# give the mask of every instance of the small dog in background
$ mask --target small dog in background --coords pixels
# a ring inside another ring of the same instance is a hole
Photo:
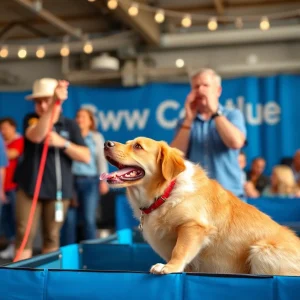
[[[269,217],[254,207],[243,202],[224,188],[214,180],[209,179],[202,168],[184,159],[180,151],[167,145],[165,142],[140,137],[125,144],[109,141],[105,143],[104,149],[106,158],[112,165],[116,166],[118,170],[109,174],[102,174],[100,179],[105,180],[113,187],[126,187],[128,198],[136,217],[141,219],[141,225],[144,238],[157,253],[165,260],[167,264],[155,264],[149,272],[156,274],[164,274],[180,272],[233,273],[277,275],[300,275],[300,240],[291,230],[278,224]]]

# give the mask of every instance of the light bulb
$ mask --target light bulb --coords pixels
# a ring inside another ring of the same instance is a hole
[[[181,22],[181,25],[186,28],[190,27],[192,25],[192,21],[190,15],[185,15],[187,16],[184,16]]]
[[[8,52],[8,47],[6,46],[2,46],[0,52],[0,56],[1,58],[5,58],[8,57],[9,51]]]
[[[268,18],[266,17],[262,17],[260,24],[260,29],[264,31],[269,29],[270,28],[270,24]]]
[[[69,56],[70,52],[69,46],[65,44],[65,46],[64,44],[60,51],[61,56],[65,57]]]
[[[109,0],[107,3],[107,7],[111,10],[115,10],[118,6],[118,4],[117,0]]]
[[[138,5],[135,3],[134,3],[129,7],[128,12],[129,15],[135,17],[133,16],[137,16],[139,12]]]
[[[27,54],[27,51],[25,47],[21,47],[18,52],[18,56],[21,60],[22,59],[26,58]]]
[[[218,27],[217,19],[214,17],[213,17],[209,19],[208,24],[208,26],[207,24],[209,30],[211,31],[215,31]]]
[[[45,48],[42,46],[41,46],[37,49],[36,54],[37,58],[40,58],[41,59],[45,57],[46,51],[45,53]]]
[[[184,60],[180,58],[176,60],[175,64],[177,68],[182,68],[185,64]]]
[[[93,51],[93,46],[91,42],[89,41],[87,41],[84,46],[83,49],[83,51],[87,54],[91,54]]]
[[[163,23],[165,19],[165,15],[164,10],[161,10],[161,9],[157,11],[154,17],[155,21],[158,23]]]

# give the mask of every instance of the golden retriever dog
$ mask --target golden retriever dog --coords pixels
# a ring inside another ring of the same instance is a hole
[[[105,156],[109,163],[115,166],[119,169],[109,174],[102,174],[100,179],[106,180],[111,187],[126,187],[128,198],[136,217],[141,219],[142,232],[145,239],[156,252],[165,260],[166,264],[159,263],[152,266],[150,272],[156,274],[165,274],[179,272],[234,273],[253,274],[280,275],[300,275],[300,240],[291,230],[278,224],[265,214],[254,207],[243,202],[230,192],[226,190],[217,182],[208,178],[205,172],[200,166],[185,160],[179,150],[172,148],[162,141],[155,141],[149,138],[139,137],[125,144],[109,141],[105,142],[104,148]]]

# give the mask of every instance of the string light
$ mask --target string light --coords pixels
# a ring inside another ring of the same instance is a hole
[[[165,14],[164,10],[160,9],[156,12],[156,13],[154,17],[154,18],[157,23],[163,23],[165,19]]]
[[[2,46],[0,52],[0,57],[3,58],[7,58],[9,53],[8,48],[7,46]]]
[[[175,63],[175,64],[177,68],[181,68],[184,67],[185,63],[183,59],[180,58],[176,60]]]
[[[259,17],[261,16],[248,16],[246,15],[237,17],[228,15],[222,15],[217,17],[213,17],[203,14],[199,14],[195,13],[191,14],[181,13],[180,12],[167,9],[162,9],[158,7],[154,7],[144,3],[131,2],[131,0],[129,0],[130,2],[128,10],[128,14],[133,17],[137,16],[142,11],[150,12],[153,16],[156,23],[163,23],[169,16],[170,18],[180,20],[182,27],[189,28],[195,20],[206,21],[208,29],[212,31],[217,30],[218,26],[218,22],[234,24],[236,28],[243,28],[246,22],[258,22],[261,30],[265,31],[270,29],[271,25],[269,20],[280,20],[299,17],[300,12],[299,10],[285,11],[274,13],[267,16]],[[60,51],[60,56],[69,56],[70,54],[69,37],[68,36],[63,39]],[[5,58],[11,55],[12,49],[16,46],[4,45],[0,48],[0,58]],[[43,58],[46,54],[47,45],[41,46],[34,50],[37,58]],[[123,0],[106,0],[107,6],[110,10],[116,9]],[[89,54],[94,51],[92,43],[86,40],[85,44],[83,46],[83,52]],[[23,58],[27,57],[27,49],[21,45],[16,47],[20,47],[17,54],[19,58]],[[181,59],[177,59],[175,63],[180,66],[185,62]],[[28,52],[32,55],[32,46],[30,44]],[[97,0],[87,0],[90,2],[94,2]]]
[[[138,15],[139,11],[138,4],[136,3],[132,3],[128,10],[128,13],[129,15],[134,17]]]
[[[260,24],[260,29],[264,31],[268,30],[270,28],[270,24],[268,18],[269,17],[262,17]]]
[[[118,1],[116,0],[109,0],[107,3],[107,7],[111,10],[115,10],[118,6]]]
[[[286,11],[278,12],[271,14],[267,17],[260,18],[259,16],[247,15],[241,17],[237,17],[233,15],[222,15],[217,17],[211,17],[205,14],[201,14],[193,13],[193,20],[207,20],[207,26],[209,30],[213,31],[218,28],[218,22],[221,22],[235,24],[236,28],[240,29],[244,27],[244,23],[249,22],[260,22],[260,26],[261,30],[267,30],[270,28],[270,24],[268,18],[274,20],[280,20],[292,18],[299,18],[300,10],[292,10],[290,11]],[[192,25],[192,20],[191,15],[186,14],[182,15],[180,12],[167,9],[163,10],[158,7],[154,7],[144,3],[146,2],[139,3],[129,0],[128,14],[133,17],[138,16],[140,9],[154,14],[154,18],[157,23],[163,23],[167,17],[177,18],[181,18],[181,25],[187,28]],[[122,0],[106,0],[108,8],[112,10],[116,9]],[[93,2],[97,0],[87,0]]]
[[[61,49],[60,51],[60,55],[64,57],[65,57],[69,56],[70,52],[70,50],[68,44],[64,44]]]
[[[217,19],[215,17],[211,17],[208,22],[208,25],[207,26],[210,31],[215,31],[218,27]]]
[[[192,24],[192,20],[190,15],[185,15],[182,20],[181,23],[182,26],[186,28],[190,27]]]
[[[36,57],[40,59],[44,58],[46,53],[45,51],[45,47],[44,46],[40,46],[37,50],[36,53]]]
[[[85,45],[84,43],[83,51],[87,54],[91,54],[93,51],[93,46],[91,42],[90,41],[86,41]]]
[[[27,51],[25,47],[21,47],[18,52],[18,56],[21,60],[22,59],[26,58],[27,54]]]

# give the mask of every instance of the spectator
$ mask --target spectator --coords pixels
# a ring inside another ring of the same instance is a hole
[[[247,160],[245,152],[244,152],[241,150],[238,157],[238,162],[240,167],[242,171],[242,177],[241,179],[243,187],[246,182],[246,172],[244,170],[247,164]]]
[[[214,70],[208,69],[202,69],[194,74],[191,79],[191,90],[185,101],[185,117],[179,121],[177,128],[175,137],[171,145],[181,150],[186,156],[190,160],[201,165],[208,173],[209,177],[217,180],[225,188],[232,192],[240,198],[244,198],[244,193],[241,178],[241,170],[238,161],[239,150],[245,145],[246,131],[244,119],[242,113],[237,109],[230,110],[224,107],[219,102],[219,98],[222,90],[221,85],[221,79]]]
[[[2,207],[2,204],[6,202],[6,197],[4,187],[5,175],[6,169],[7,164],[8,166],[8,161],[6,153],[6,150],[3,138],[1,134],[0,135],[0,203],[1,207],[0,208]]]
[[[300,150],[297,150],[294,155],[292,165],[292,169],[294,176],[295,179],[298,185],[300,186]]]
[[[76,121],[80,129],[85,142],[89,149],[91,154],[91,159],[88,164],[80,162],[73,162],[73,174],[75,175],[74,186],[75,197],[78,203],[78,206],[73,207],[69,210],[67,218],[62,230],[62,244],[74,243],[78,240],[76,237],[76,232],[78,220],[82,221],[83,233],[83,239],[96,239],[96,213],[101,194],[103,195],[107,193],[109,189],[106,181],[99,181],[100,174],[107,172],[108,168],[107,162],[105,158],[103,149],[104,141],[103,135],[96,131],[96,124],[93,113],[87,109],[82,108],[77,112]],[[77,216],[73,211],[76,210]]]
[[[299,197],[299,188],[298,188],[291,168],[285,165],[278,165],[273,168],[272,172],[270,185],[266,186],[262,193],[262,196],[266,196],[267,197],[271,196],[290,197]]]
[[[253,190],[250,194],[249,196],[249,192],[247,192],[248,196],[251,197],[259,197],[259,196],[267,185],[269,184],[269,178],[263,174],[266,164],[265,160],[261,157],[256,157],[252,162],[250,171],[247,174],[247,182],[250,182],[249,186],[251,186],[251,191],[253,188]]]
[[[25,231],[36,183],[37,175],[43,147],[43,142],[46,137],[53,109],[55,109],[53,130],[50,134],[50,144],[38,201],[30,234],[25,248],[20,257],[21,260],[32,256],[32,251],[33,241],[36,233],[39,217],[42,221],[43,253],[53,252],[59,248],[59,235],[62,224],[63,218],[67,211],[72,193],[73,179],[71,170],[72,166],[72,160],[76,160],[88,163],[90,160],[90,154],[88,149],[85,145],[78,126],[75,121],[64,117],[61,113],[61,105],[55,105],[56,101],[65,101],[68,96],[68,83],[64,81],[60,81],[50,78],[43,78],[34,82],[33,89],[33,94],[26,97],[29,100],[33,100],[35,107],[35,113],[26,115],[24,119],[24,153],[20,170],[20,174],[17,175],[19,188],[17,192],[16,217],[17,224],[16,249],[20,247]]]
[[[15,121],[11,118],[4,118],[0,120],[0,130],[3,136],[4,140],[6,144],[6,151],[9,163],[6,169],[6,174],[4,183],[4,187],[6,198],[6,200],[2,208],[1,225],[4,231],[4,233],[9,243],[8,247],[3,251],[0,252],[0,257],[4,259],[11,259],[14,257],[15,249],[15,207],[16,189],[17,185],[14,181],[14,175],[19,159],[23,152],[23,138],[17,133],[16,128],[17,126]]]

